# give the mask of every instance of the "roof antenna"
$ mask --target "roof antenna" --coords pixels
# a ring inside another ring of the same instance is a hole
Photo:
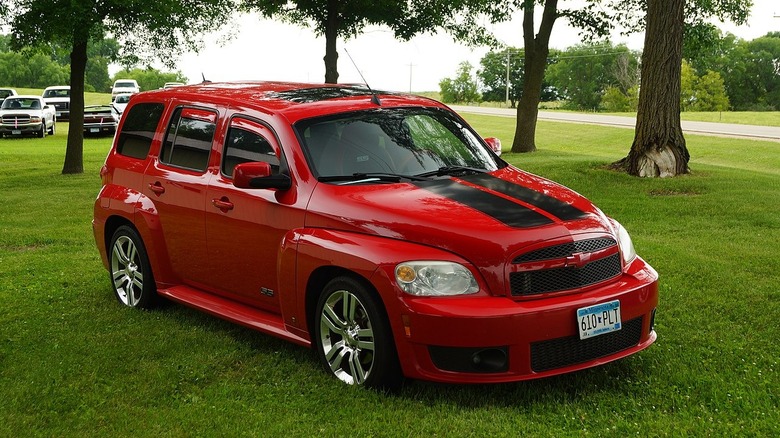
[[[365,85],[371,93],[372,97],[371,102],[378,106],[381,106],[381,103],[377,95],[374,91],[368,84],[358,67],[349,53],[345,47],[344,50],[347,55],[363,81]]]
[[[213,81],[207,80],[205,77],[205,75],[202,71],[202,82],[203,84],[210,83]]]

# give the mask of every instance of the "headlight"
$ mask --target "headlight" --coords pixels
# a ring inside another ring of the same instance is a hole
[[[624,227],[618,222],[613,220],[613,222],[616,228],[619,248],[625,265],[627,265],[633,261],[636,256],[636,252],[634,247],[630,236]]]
[[[450,296],[476,293],[479,289],[476,280],[470,271],[462,265],[454,262],[436,261],[412,261],[402,263],[396,266],[395,273],[396,280],[401,289],[409,294],[419,296]]]

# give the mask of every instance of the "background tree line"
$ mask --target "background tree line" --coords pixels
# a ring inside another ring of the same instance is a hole
[[[715,26],[707,26],[703,31],[706,35],[706,44],[695,44],[686,40],[683,50],[684,59],[681,74],[681,110],[686,111],[767,111],[780,110],[780,32],[773,32],[751,41],[742,40],[730,34],[723,36]],[[563,50],[550,49],[542,89],[541,102],[562,101],[562,108],[578,110],[620,112],[637,110],[640,81],[640,64],[641,52],[631,50],[623,44],[615,45],[609,41],[596,41],[576,45]],[[503,102],[507,100],[513,108],[522,95],[524,52],[521,48],[510,47],[489,52],[481,59],[479,69],[465,62],[460,65],[455,77],[443,79],[440,83],[441,98],[446,102]],[[702,38],[700,29],[697,38]],[[509,80],[507,89],[507,72]]]
[[[9,35],[0,35],[0,85],[4,86],[24,88],[43,88],[54,85],[68,85],[70,78],[70,58],[68,49],[52,45],[48,46],[46,51],[11,50]],[[119,62],[119,43],[114,39],[109,38],[91,42],[88,47],[88,55],[85,74],[85,92],[110,92],[115,79],[136,79],[143,91],[162,87],[165,82],[188,82],[181,72],[165,72],[152,68],[138,68],[126,67],[115,73],[112,78],[109,73],[109,65]]]

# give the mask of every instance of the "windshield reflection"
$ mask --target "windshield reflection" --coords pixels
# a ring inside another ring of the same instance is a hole
[[[423,108],[393,108],[366,111],[301,121],[295,126],[310,165],[317,176],[333,182],[339,177],[368,174],[385,174],[408,176],[433,173],[442,168],[469,168],[489,172],[504,166],[503,162],[485,147],[480,139],[453,115],[443,110]]]

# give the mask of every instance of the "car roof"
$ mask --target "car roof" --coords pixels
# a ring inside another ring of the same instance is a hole
[[[68,89],[68,90],[72,87],[68,86],[52,86],[48,87],[44,90],[57,90]]]
[[[427,98],[408,94],[372,90],[362,85],[340,84],[324,84],[254,81],[243,81],[239,82],[209,82],[143,92],[135,95],[136,102],[175,98],[187,101],[218,104],[229,106],[253,108],[268,113],[283,115],[291,124],[302,119],[324,115],[379,108],[412,106],[445,107],[442,103]],[[381,105],[377,106],[372,100],[373,93],[379,98]]]

